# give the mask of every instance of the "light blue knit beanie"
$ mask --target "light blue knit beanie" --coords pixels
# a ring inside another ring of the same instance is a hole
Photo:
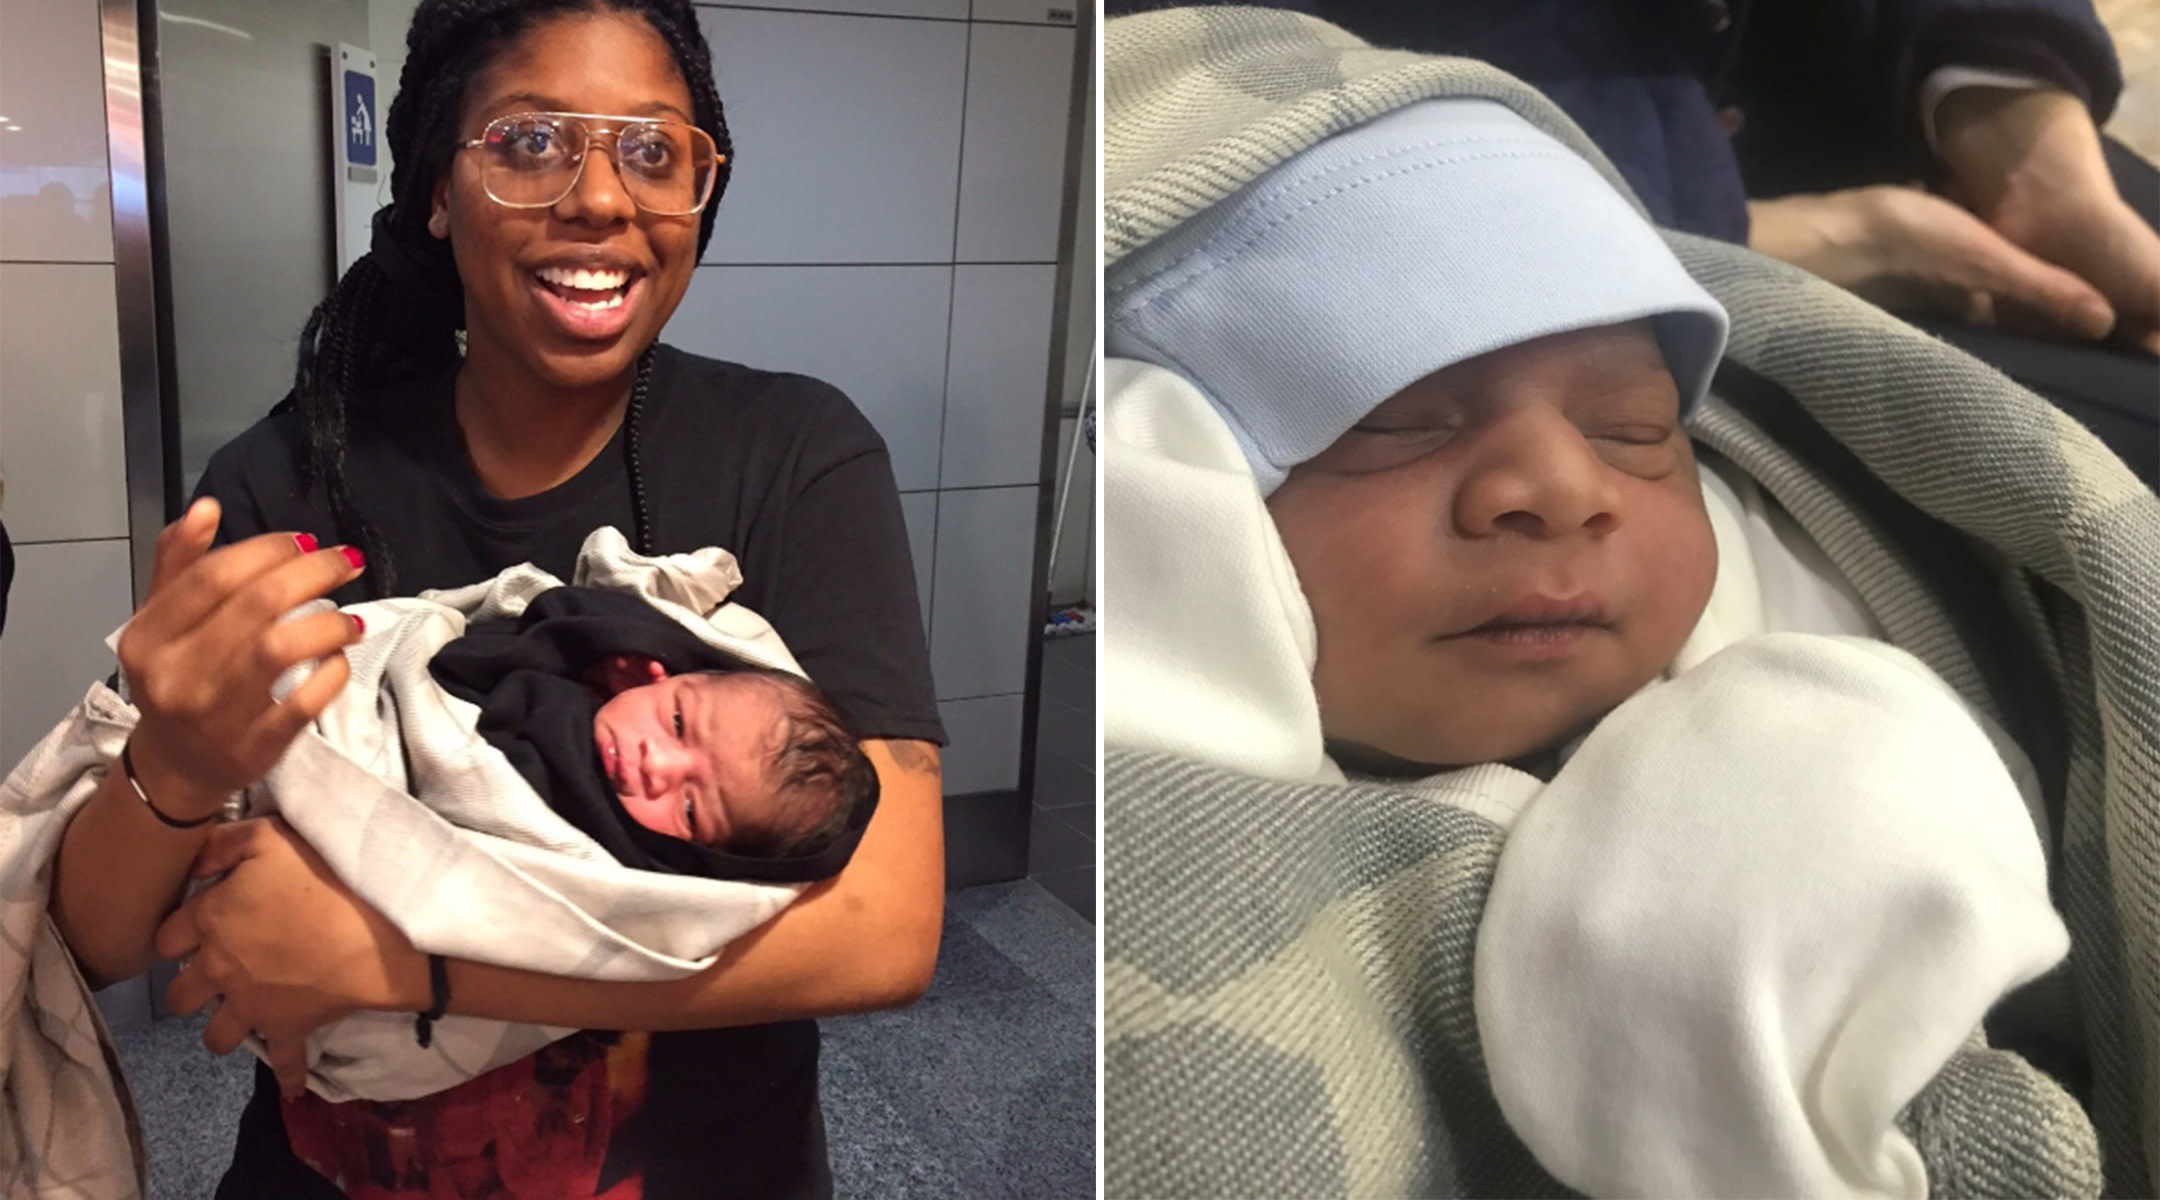
[[[1274,492],[1292,467],[1317,455],[1381,402],[1415,381],[1453,363],[1545,335],[1649,317],[1687,411],[1705,392],[1727,337],[1727,314],[1684,270],[1655,230],[1585,160],[1496,101],[1439,98],[1403,108],[1311,147],[1114,265],[1106,277],[1105,353],[1158,364],[1189,379],[1221,413],[1243,449],[1264,494]]]

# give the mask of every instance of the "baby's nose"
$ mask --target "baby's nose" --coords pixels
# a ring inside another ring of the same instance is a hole
[[[1486,440],[1457,493],[1456,517],[1465,532],[1475,535],[1509,532],[1534,537],[1552,537],[1579,531],[1602,533],[1616,521],[1615,498],[1596,450],[1566,416],[1555,411],[1517,414]]]
[[[687,757],[680,748],[663,739],[648,745],[645,758],[645,768],[648,779],[655,790],[670,789],[681,781]]]

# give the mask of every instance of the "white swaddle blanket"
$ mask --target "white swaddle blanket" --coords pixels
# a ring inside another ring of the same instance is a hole
[[[473,586],[351,606],[370,633],[347,653],[352,680],[248,798],[249,815],[281,815],[352,889],[427,952],[554,975],[620,981],[678,978],[709,966],[730,941],[774,916],[801,888],[626,869],[546,804],[500,752],[475,733],[479,709],[445,691],[428,672],[434,653],[476,621],[517,617],[534,597],[562,582],[527,564]],[[309,1041],[310,1089],[329,1099],[404,1099],[433,1093],[526,1055],[573,1031],[452,1016],[436,1023],[432,1047],[418,1048],[410,1016],[365,1012],[318,1031]],[[802,673],[768,623],[726,598],[741,581],[734,557],[716,548],[652,559],[632,552],[618,531],[603,527],[585,539],[571,584],[635,592],[711,645],[765,666]]]
[[[246,800],[250,815],[278,814],[295,828],[351,888],[427,952],[556,975],[622,981],[674,979],[708,967],[730,941],[774,916],[800,887],[679,876],[624,868],[548,806],[502,755],[475,733],[478,708],[443,691],[427,670],[434,653],[474,621],[517,616],[534,597],[562,582],[529,565],[469,587],[350,606],[366,620],[368,636],[347,651],[352,681]],[[90,798],[137,716],[122,697],[100,683],[9,777],[1,794],[9,817],[0,846],[0,933],[37,954],[7,954],[0,984],[16,994],[4,1015],[9,1038],[37,1043],[41,1073],[84,1081],[52,1089],[55,1100],[14,1094],[10,1107],[19,1143],[52,1124],[73,1125],[68,1137],[107,1154],[128,1143],[125,1098],[103,1073],[93,1005],[42,914],[65,818]],[[526,1055],[571,1031],[450,1016],[437,1023],[431,1049],[418,1047],[410,1015],[368,1013],[323,1028],[308,1041],[309,1088],[328,1099],[404,1099],[433,1093]],[[570,583],[635,592],[709,644],[762,665],[802,673],[769,624],[726,598],[741,580],[733,557],[716,549],[655,559],[635,554],[612,527],[587,537]],[[27,1050],[11,1053],[10,1086],[29,1078]],[[49,1122],[33,1112],[65,1100],[72,1115]]]
[[[1703,474],[1721,561],[1713,599],[1666,682],[1653,683],[1591,731],[1548,785],[1505,765],[1483,764],[1406,784],[1510,827],[1478,934],[1475,995],[1480,1043],[1502,1113],[1547,1170],[1587,1195],[1926,1196],[1925,1170],[1893,1119],[1973,1032],[1992,1003],[2066,954],[2067,934],[2049,903],[2041,845],[2015,774],[2030,767],[1918,661],[1888,645],[1843,635],[1873,633],[1866,610],[1797,529],[1743,478]],[[1325,749],[1310,677],[1318,646],[1312,617],[1240,447],[1203,396],[1172,371],[1114,359],[1106,365],[1104,744],[1174,754],[1233,771],[1302,783],[1341,780]]]

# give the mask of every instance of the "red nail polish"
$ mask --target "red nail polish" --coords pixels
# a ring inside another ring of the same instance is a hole
[[[366,632],[366,627],[363,619],[359,615],[347,613],[347,615],[354,625],[358,635],[364,637]]]
[[[343,546],[338,549],[348,561],[352,567],[356,571],[365,569],[365,556],[358,548],[350,546]]]
[[[319,547],[319,543],[313,535],[306,533],[294,534],[294,541],[302,553],[314,553]]]

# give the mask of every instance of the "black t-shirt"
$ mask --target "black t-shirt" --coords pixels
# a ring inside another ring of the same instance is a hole
[[[640,431],[641,474],[659,553],[720,546],[737,556],[744,582],[734,597],[772,623],[797,659],[867,737],[942,742],[906,534],[887,452],[875,429],[839,391],[807,377],[763,372],[659,348]],[[384,1148],[406,1138],[441,1147],[436,1164],[446,1173],[537,1171],[553,1196],[593,1196],[640,1172],[646,1199],[818,1196],[831,1191],[816,1087],[817,1027],[804,1021],[724,1030],[571,1039],[559,1049],[464,1085],[452,1112],[364,1105],[281,1107],[268,1072],[261,1069],[221,1198],[303,1196],[308,1173],[290,1150],[284,1113],[293,1114],[291,1137],[313,1160],[386,1164],[405,1157]],[[543,494],[507,501],[488,494],[468,463],[454,417],[450,373],[389,388],[358,408],[344,466],[355,501],[389,552],[394,595],[473,583],[526,561],[568,580],[584,537],[603,524],[631,533],[634,521],[621,432],[574,478]],[[306,435],[296,413],[265,418],[213,456],[197,489],[224,505],[221,542],[274,531],[311,532],[326,546],[341,540],[324,501],[299,487]],[[530,1124],[576,1131],[578,1145],[523,1129]],[[395,1169],[402,1195],[416,1183],[410,1160]],[[367,598],[359,580],[335,595],[343,603]],[[597,1140],[586,1131],[596,1119],[615,1131]]]

